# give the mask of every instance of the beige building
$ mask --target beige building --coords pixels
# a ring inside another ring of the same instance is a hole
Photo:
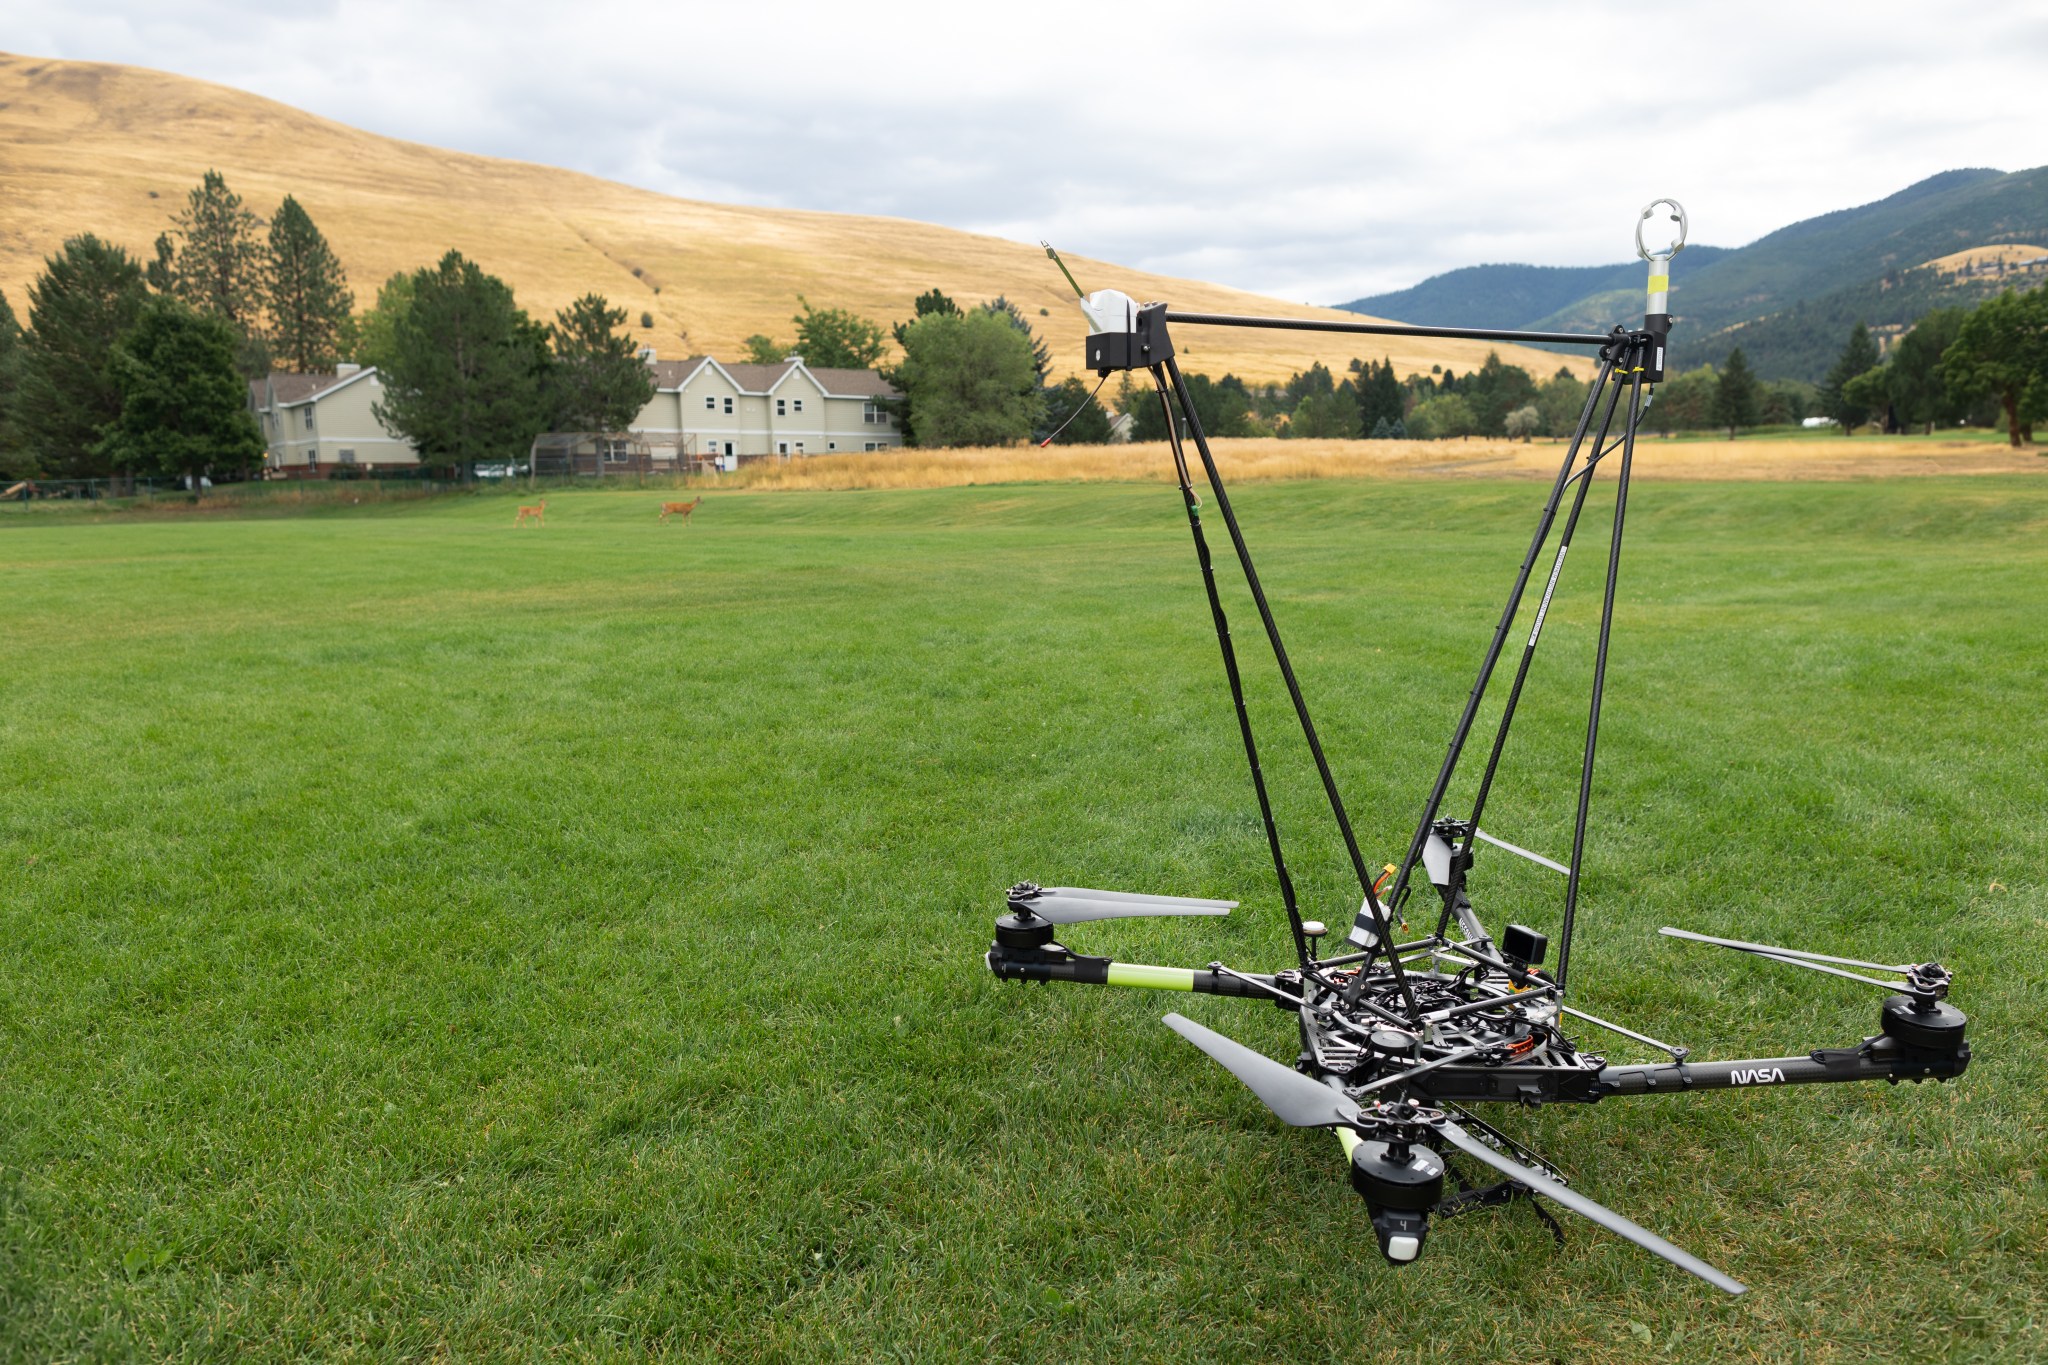
[[[795,355],[775,365],[727,364],[702,356],[680,361],[653,361],[658,391],[633,424],[632,435],[646,444],[657,464],[669,460],[693,463],[717,460],[722,468],[732,469],[740,458],[796,457],[893,449],[903,445],[903,434],[884,402],[899,395],[875,371],[810,367]]]
[[[743,459],[782,458],[895,449],[904,443],[898,421],[884,405],[898,393],[874,371],[808,367],[796,356],[774,365],[731,364],[700,356],[681,361],[649,361],[658,387],[628,432],[612,436],[573,433],[556,442],[563,472],[602,473],[714,467],[731,470]],[[343,364],[332,374],[275,373],[250,385],[251,404],[269,449],[265,465],[273,478],[333,477],[342,471],[372,473],[418,468],[416,448],[377,420],[372,407],[383,397],[375,368]]]
[[[251,404],[268,448],[265,465],[269,477],[304,478],[332,477],[340,471],[373,473],[418,467],[417,452],[409,442],[385,428],[372,411],[383,393],[374,368],[343,364],[334,373],[302,374],[278,372],[250,383]]]

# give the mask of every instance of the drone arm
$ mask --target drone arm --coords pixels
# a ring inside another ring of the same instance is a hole
[[[1599,1074],[1596,1089],[1603,1094],[1633,1095],[1692,1090],[1853,1081],[1951,1079],[1966,1070],[1970,1056],[1967,1044],[1950,1053],[1905,1046],[1897,1039],[1883,1035],[1858,1048],[1819,1049],[1802,1056],[1711,1062],[1662,1063],[1605,1067]]]
[[[1001,980],[1028,982],[1059,982],[1200,993],[1269,1000],[1277,989],[1271,976],[1229,973],[1211,968],[1182,968],[1116,962],[1109,959],[1071,953],[1055,944],[1028,950],[1011,949],[993,944],[986,958],[990,970]]]

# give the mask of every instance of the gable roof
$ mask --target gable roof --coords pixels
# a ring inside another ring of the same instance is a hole
[[[813,368],[806,366],[807,372],[817,380],[826,393],[837,396],[857,396],[867,398],[900,396],[898,390],[874,370],[831,368]]]
[[[267,383],[270,400],[280,407],[295,406],[310,402],[376,373],[375,366],[366,366],[346,375],[330,372],[304,373],[274,371],[264,381],[250,381],[252,404],[260,410],[266,405],[265,387]]]
[[[771,393],[799,369],[829,396],[870,398],[897,397],[899,392],[875,371],[843,368],[811,367],[798,360],[787,360],[773,364],[726,363],[707,356],[694,356],[682,361],[658,361],[653,364],[658,390],[679,391],[702,367],[710,366],[729,379],[742,394],[763,396]]]

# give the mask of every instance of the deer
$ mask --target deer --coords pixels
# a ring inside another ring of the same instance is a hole
[[[671,515],[679,514],[687,525],[692,513],[702,501],[701,495],[690,502],[671,501],[662,503],[659,521],[666,523]]]
[[[530,517],[536,525],[545,526],[545,509],[546,501],[543,497],[536,505],[520,505],[515,520],[515,527],[524,524]]]

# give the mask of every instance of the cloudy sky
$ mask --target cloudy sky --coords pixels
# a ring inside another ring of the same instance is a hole
[[[22,54],[149,65],[250,90],[361,128],[449,148],[560,165],[678,195],[732,202],[894,215],[1060,246],[1073,252],[1321,304],[1406,286],[1440,270],[1492,260],[1588,265],[1630,258],[1635,210],[1660,194],[1685,202],[1696,240],[1735,247],[1799,218],[1874,200],[1937,171],[1966,165],[2020,169],[2048,162],[2048,4],[1983,0],[1957,11],[1922,3],[1525,3],[1037,4],[739,3],[494,0],[96,0],[92,5],[13,6],[0,46]]]

